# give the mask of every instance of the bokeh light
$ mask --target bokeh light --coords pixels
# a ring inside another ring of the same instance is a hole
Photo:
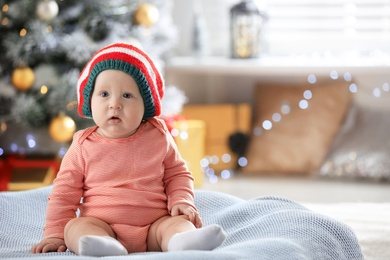
[[[287,102],[283,102],[282,106],[281,107],[281,113],[285,115],[290,113],[291,111],[291,107],[289,103]]]
[[[312,98],[312,92],[309,90],[305,90],[307,91],[304,91],[303,95],[305,99],[309,99],[308,100]]]
[[[281,118],[281,114],[277,113],[274,113],[272,116],[272,120],[275,122],[280,122],[282,117]]]
[[[307,109],[309,105],[307,100],[301,100],[299,103],[299,107],[302,109]]]
[[[387,83],[385,83],[382,85],[382,89],[386,92],[389,92],[390,91],[390,87],[389,83],[385,82]]]
[[[221,173],[221,178],[224,179],[229,179],[232,175],[230,170],[222,170]]]
[[[222,157],[222,161],[225,163],[229,163],[231,160],[231,155],[229,154],[223,154]]]
[[[349,86],[349,91],[353,93],[356,93],[357,91],[357,85],[353,83]]]
[[[265,130],[269,130],[272,129],[272,122],[268,120],[264,120],[262,124],[262,126]]]
[[[379,97],[377,98],[381,97],[381,92],[380,88],[374,88],[373,92],[372,93],[374,97]]]
[[[344,74],[344,80],[347,81],[351,81],[352,80],[352,76],[351,73],[347,72],[345,73]]]
[[[330,77],[330,78],[334,80],[338,79],[339,75],[338,75],[337,71],[333,70],[332,72],[331,70]]]
[[[179,130],[175,128],[171,130],[171,134],[173,137],[177,137],[179,134]]]
[[[65,147],[61,147],[58,152],[58,156],[61,158],[63,158],[67,151],[67,148]]]
[[[214,169],[210,168],[207,168],[205,172],[208,177],[210,177],[214,175],[215,175],[215,173]]]
[[[187,131],[183,131],[181,132],[180,133],[180,138],[183,140],[187,140],[189,136]]]
[[[205,168],[209,166],[209,160],[206,158],[202,158],[200,162],[201,167]]]
[[[28,134],[26,136],[26,140],[29,147],[30,148],[34,148],[36,146],[36,142],[34,137],[32,136],[34,135]]]
[[[262,128],[258,126],[256,126],[253,128],[253,132],[254,136],[260,136],[262,133]]]
[[[248,160],[244,157],[240,157],[238,160],[238,165],[242,167],[243,167],[247,166],[248,162]]]
[[[308,77],[308,81],[311,85],[312,84],[316,83],[317,80],[315,75],[314,74],[310,74]]]
[[[210,163],[215,165],[219,163],[219,157],[216,155],[214,155],[209,158],[210,162]]]
[[[16,143],[12,143],[10,147],[10,150],[14,153],[16,153],[19,149],[18,145]]]
[[[209,177],[209,182],[213,184],[218,183],[218,177],[215,175],[213,175]]]

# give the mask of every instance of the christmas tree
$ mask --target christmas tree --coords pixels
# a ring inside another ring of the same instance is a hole
[[[153,59],[163,61],[176,41],[176,31],[171,19],[172,1],[111,0],[107,1],[101,0],[0,0],[0,125],[0,155],[9,152],[16,153],[41,152],[52,149],[47,147],[60,147],[67,146],[75,130],[82,128],[93,122],[80,118],[77,113],[76,83],[80,71],[95,51],[108,44],[119,41],[135,44],[146,51]]]

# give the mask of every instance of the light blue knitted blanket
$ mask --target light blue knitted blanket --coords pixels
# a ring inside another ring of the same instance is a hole
[[[132,254],[126,256],[104,257],[104,259],[122,259],[137,260],[154,259],[158,260],[191,259],[219,259],[223,260],[236,259],[260,259],[313,260],[320,259],[339,260],[348,259],[359,260],[363,258],[358,242],[352,230],[343,223],[311,211],[303,206],[289,200],[277,197],[262,197],[250,200],[244,200],[221,193],[196,190],[196,204],[205,226],[214,223],[221,225],[225,230],[228,236],[225,242],[219,247],[212,251],[194,251],[172,252],[165,253],[155,252]],[[65,259],[90,260],[94,257],[79,257],[70,252],[33,255],[29,252],[32,245],[38,242],[42,238],[47,199],[52,187],[48,187],[29,191],[0,193],[0,259],[25,259],[29,258],[40,259]]]

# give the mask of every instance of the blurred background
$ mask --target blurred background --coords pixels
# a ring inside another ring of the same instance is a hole
[[[335,1],[275,0],[271,1],[227,0],[169,0],[165,1],[117,0],[106,1],[66,0],[0,0],[0,190],[22,190],[50,184],[69,145],[75,131],[94,124],[91,120],[81,119],[77,114],[76,80],[81,69],[96,50],[113,42],[120,41],[133,44],[143,49],[155,60],[165,77],[166,93],[163,103],[163,115],[182,154],[194,174],[196,187],[226,192],[245,198],[269,194],[277,194],[303,201],[385,201],[389,197],[390,161],[389,117],[390,105],[390,2],[386,0],[341,0]]]

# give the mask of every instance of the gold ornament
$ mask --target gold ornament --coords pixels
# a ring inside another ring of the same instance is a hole
[[[154,24],[158,21],[159,17],[159,12],[157,8],[154,5],[146,3],[141,3],[137,8],[134,13],[134,19],[135,23],[143,26],[148,27]]]
[[[8,127],[6,123],[7,122],[2,121],[4,122],[1,122],[0,127],[0,131],[1,133],[5,133],[6,132]]]
[[[36,10],[36,14],[40,20],[47,22],[52,20],[53,19],[57,16],[59,11],[59,7],[56,1],[54,0],[41,0],[37,5]]]
[[[32,86],[35,80],[35,75],[33,71],[30,67],[24,67],[22,66],[17,68],[13,70],[11,81],[15,88],[21,91],[25,91],[30,89]]]
[[[68,116],[67,117],[64,113],[60,113],[59,115],[51,120],[49,127],[49,133],[52,139],[57,142],[61,143],[63,142],[67,142],[71,140],[76,129],[76,125],[72,118]]]

